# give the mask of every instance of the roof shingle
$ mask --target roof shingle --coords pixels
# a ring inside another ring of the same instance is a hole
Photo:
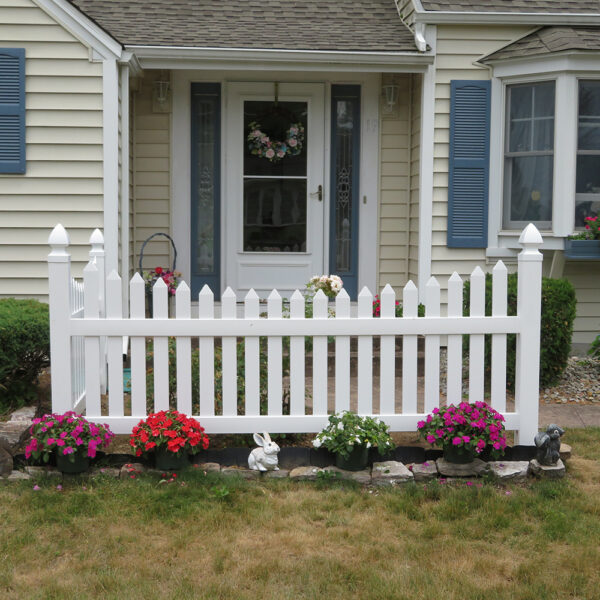
[[[426,11],[471,12],[496,12],[519,13],[563,13],[600,14],[600,0],[478,0],[421,0],[423,7]]]
[[[416,52],[413,35],[401,21],[393,0],[363,0],[359,2],[352,0],[241,0],[224,2],[220,0],[70,0],[73,4],[124,45],[267,49]]]
[[[571,50],[588,51],[600,51],[600,27],[589,27],[554,26],[542,28],[533,33],[526,36],[485,57],[481,62],[485,63],[491,61],[523,57],[528,57]]]

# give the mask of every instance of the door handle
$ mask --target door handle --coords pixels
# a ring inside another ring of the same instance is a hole
[[[323,189],[322,185],[319,185],[316,192],[311,193],[310,195],[313,196],[317,196],[318,200],[321,201],[323,200]]]

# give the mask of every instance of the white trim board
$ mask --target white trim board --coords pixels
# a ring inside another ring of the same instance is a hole
[[[360,84],[363,90],[361,132],[361,164],[359,245],[359,289],[365,285],[374,291],[376,285],[379,189],[379,102],[380,76],[374,73],[364,73],[349,75],[337,73],[315,73],[280,72],[269,74],[270,81],[289,82],[321,82],[326,84],[326,100],[329,96],[330,84]],[[243,71],[229,72],[225,78],[221,73],[217,78],[215,72],[179,71],[172,72],[172,107],[171,149],[172,155],[171,214],[172,232],[178,248],[178,266],[185,279],[189,279],[191,243],[190,236],[190,178],[191,174],[190,153],[190,128],[191,82],[214,81],[222,83],[222,131],[225,131],[227,96],[227,83],[235,81],[265,81],[265,74]],[[214,292],[217,297],[224,290],[225,260],[226,253],[222,246],[221,255],[222,289]],[[330,101],[325,105],[325,122],[327,128],[330,121]],[[227,175],[225,167],[221,174],[221,190],[225,189],[224,182]],[[221,164],[226,165],[225,144],[222,144]],[[221,243],[225,241],[224,220],[222,216],[221,229]],[[325,249],[325,265],[329,260],[329,247],[326,238]],[[329,150],[327,141],[325,148],[326,152],[325,165],[329,164]],[[328,211],[326,211],[325,225],[328,236]],[[326,192],[330,182],[326,173],[325,182]],[[367,196],[367,205],[361,200]],[[376,127],[372,122],[368,125],[367,120],[375,121]]]

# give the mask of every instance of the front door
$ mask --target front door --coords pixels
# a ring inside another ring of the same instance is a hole
[[[225,284],[232,287],[238,294],[245,294],[251,287],[263,298],[274,288],[287,297],[296,289],[302,289],[312,275],[324,273],[324,218],[326,201],[324,191],[324,151],[325,137],[323,84],[272,83],[230,83],[227,89],[226,138],[223,205],[225,218]]]

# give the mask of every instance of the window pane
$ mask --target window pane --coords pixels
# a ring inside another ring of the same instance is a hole
[[[510,119],[530,118],[532,115],[532,86],[511,86],[510,99]]]
[[[578,135],[578,148],[581,150],[600,150],[600,81],[579,81],[579,112]]]
[[[554,120],[547,118],[534,121],[534,127],[533,150],[540,151],[553,150],[554,140]]]
[[[554,117],[555,99],[555,86],[554,82],[546,82],[533,85],[534,97],[534,117]]]
[[[307,102],[280,102],[276,104],[272,101],[245,101],[244,106],[244,129],[243,133],[244,155],[244,176],[306,176],[307,163],[306,159],[307,137]],[[279,143],[284,143],[287,147],[302,148],[299,152],[295,151],[287,153],[282,159],[273,161],[265,156],[258,156],[258,151],[247,138],[254,131],[259,131],[264,134],[259,143],[261,151],[268,152],[268,142],[280,148]],[[298,136],[290,135],[290,128],[299,125],[304,129]],[[249,127],[256,124],[256,129]]]
[[[244,180],[244,252],[306,252],[306,208],[307,201],[306,180],[250,179]]]
[[[600,155],[578,155],[577,160],[576,189],[576,193],[587,193],[600,194]]]
[[[507,162],[507,174],[509,178],[510,206],[509,221],[515,222],[532,221],[551,221],[552,214],[553,162],[553,156],[533,156],[529,157],[517,157],[509,158]]]
[[[523,152],[531,150],[531,131],[532,123],[529,119],[525,121],[521,121],[511,122],[510,127],[510,139],[509,152]]]

